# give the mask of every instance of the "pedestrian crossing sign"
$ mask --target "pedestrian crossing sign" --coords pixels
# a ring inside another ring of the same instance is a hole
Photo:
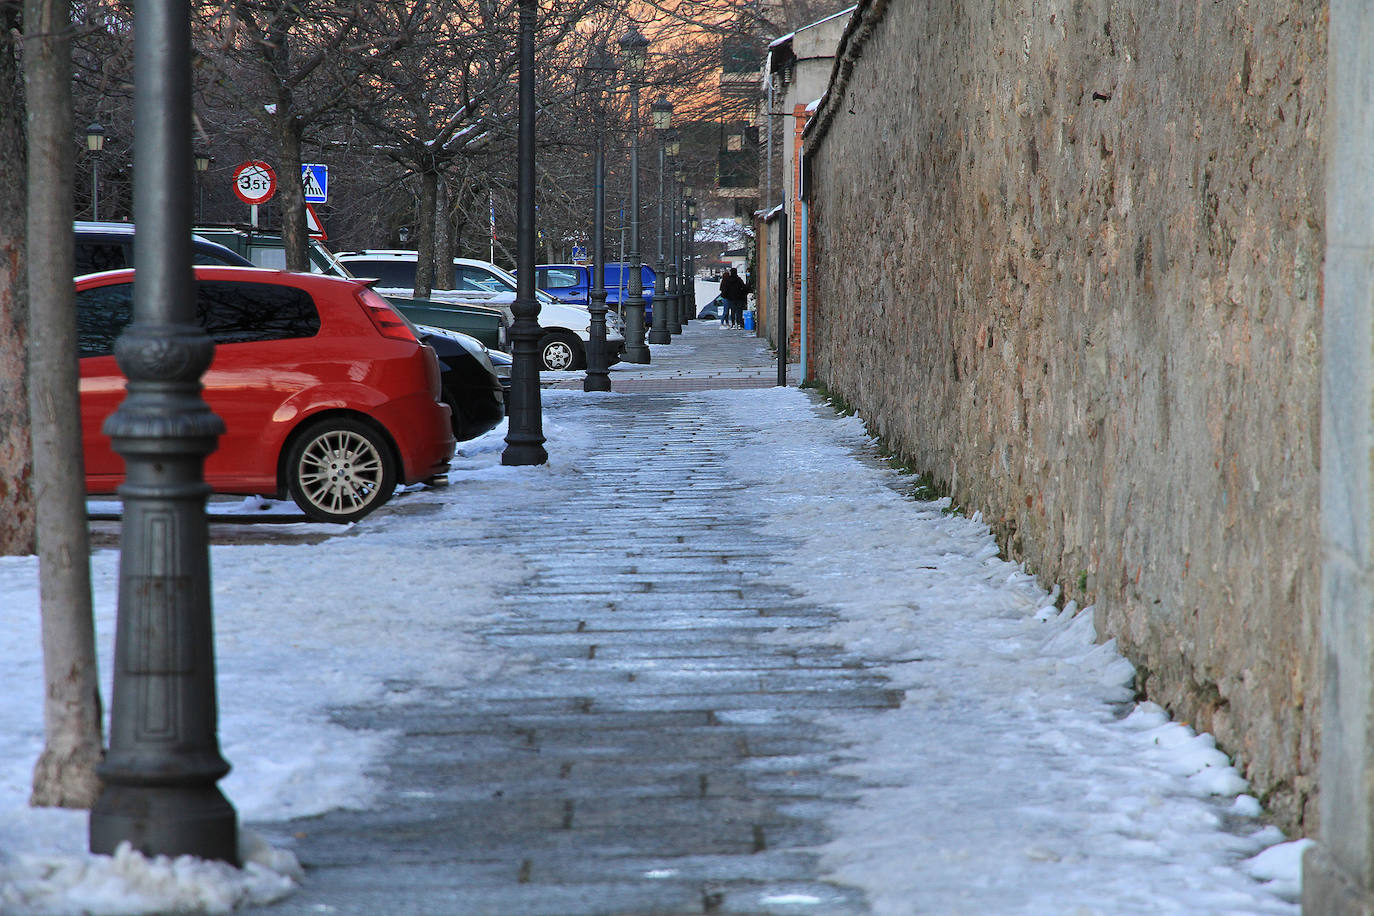
[[[307,203],[322,203],[327,202],[328,194],[328,168],[324,164],[302,163],[302,182],[304,193],[304,198]]]

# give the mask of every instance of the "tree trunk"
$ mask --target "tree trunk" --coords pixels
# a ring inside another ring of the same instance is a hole
[[[435,248],[435,260],[436,270],[433,287],[440,290],[453,290],[454,271],[451,266],[455,255],[452,227],[452,208],[449,191],[449,179],[445,178],[438,181],[436,203]]]
[[[414,293],[417,298],[428,298],[432,292],[435,258],[434,232],[438,176],[437,169],[431,165],[420,173],[420,187],[419,210],[417,217],[417,263],[416,280]]]
[[[0,399],[0,555],[26,555],[34,552],[36,519],[31,481],[32,468],[27,391],[27,306],[24,240],[26,203],[24,97],[16,40],[21,28],[21,4],[15,0],[0,1],[0,98],[14,100],[0,107],[0,161],[7,165],[0,173],[0,390],[6,395]]]
[[[28,298],[31,306],[29,388],[37,513],[45,684],[45,748],[35,767],[31,805],[91,808],[101,788],[95,769],[102,754],[101,718],[90,586],[89,549],[81,439],[74,295],[71,59],[69,6],[61,0],[25,0],[26,37],[24,59],[28,95]]]
[[[278,189],[282,218],[286,265],[287,270],[304,272],[309,271],[308,240],[301,166],[301,131],[288,102],[280,103],[277,116],[279,158]]]

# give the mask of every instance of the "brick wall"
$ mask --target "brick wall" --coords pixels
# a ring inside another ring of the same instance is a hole
[[[1319,603],[1318,485],[1326,8],[1319,2],[1199,3],[1194,0],[889,0],[864,0],[850,23],[833,87],[807,136],[814,176],[811,349],[818,378],[861,410],[872,430],[944,485],[967,511],[981,510],[1014,556],[1096,612],[1099,634],[1114,638],[1137,665],[1142,692],[1194,726],[1215,733],[1286,827],[1311,830],[1320,679],[1316,632]]]

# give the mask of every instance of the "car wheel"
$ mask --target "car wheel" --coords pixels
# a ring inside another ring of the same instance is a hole
[[[570,335],[559,333],[545,334],[539,344],[539,355],[541,366],[544,371],[560,371],[578,369],[581,357],[580,348],[576,339]]]
[[[396,488],[397,466],[389,445],[379,433],[365,423],[344,416],[319,421],[306,428],[291,447],[286,468],[288,489],[293,500],[307,516],[317,521],[347,523],[364,517],[387,501]]]

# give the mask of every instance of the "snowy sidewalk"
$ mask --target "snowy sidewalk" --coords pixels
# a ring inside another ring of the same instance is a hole
[[[905,495],[907,481],[881,464],[858,418],[843,419],[798,388],[593,394],[552,388],[544,392],[547,467],[501,468],[502,430],[464,446],[447,489],[410,491],[367,520],[320,543],[235,544],[213,548],[222,745],[235,771],[221,783],[250,832],[301,860],[305,876],[291,891],[265,869],[252,884],[206,869],[84,857],[84,816],[25,808],[29,770],[41,744],[36,574],[32,558],[0,560],[1,659],[11,700],[0,716],[0,913],[150,913],[227,901],[264,914],[865,914],[1294,914],[1300,844],[1285,844],[1212,742],[1129,697],[1130,664],[1093,639],[1091,613],[1063,608],[1018,566],[1000,559],[985,525]],[[613,372],[669,378],[728,352],[751,373],[771,366],[757,340],[697,321],[671,346],[654,348],[654,366]],[[103,550],[94,557],[101,648],[111,644],[117,554]]]

